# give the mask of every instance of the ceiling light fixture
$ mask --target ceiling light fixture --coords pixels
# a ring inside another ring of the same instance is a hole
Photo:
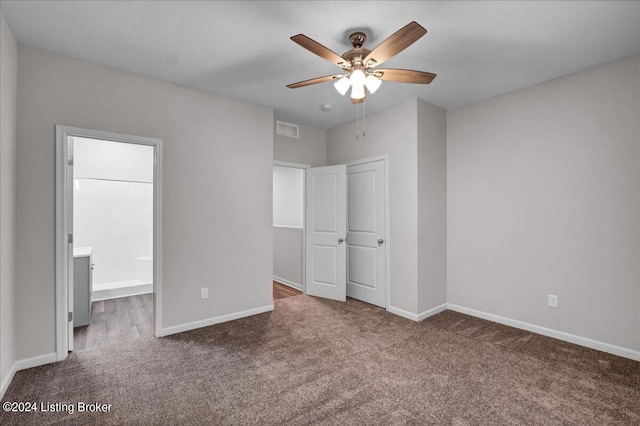
[[[377,90],[381,85],[382,81],[374,76],[373,74],[369,74],[366,78],[365,81],[365,85],[371,94],[375,93]]]
[[[339,93],[344,96],[349,89],[351,85],[350,81],[347,75],[343,77],[338,79],[334,84],[334,86]]]
[[[406,83],[429,84],[435,78],[436,74],[422,71],[399,69],[384,69],[378,68],[381,64],[410,46],[427,33],[426,29],[414,21],[408,24],[390,36],[372,50],[362,48],[366,41],[366,34],[359,31],[353,33],[348,37],[353,49],[339,55],[312,39],[302,34],[292,36],[291,40],[318,56],[336,65],[342,69],[342,73],[324,76],[310,79],[287,85],[291,89],[312,85],[332,80],[336,89],[344,97],[351,87],[351,98],[352,104],[364,103],[367,90],[371,95],[378,90],[382,80]]]
[[[358,68],[352,70],[347,74],[339,78],[334,84],[334,86],[339,93],[344,96],[351,87],[351,98],[355,100],[359,100],[364,98],[366,94],[365,91],[365,87],[372,95],[379,88],[382,82],[381,80],[377,78],[371,73],[367,75],[362,69]]]

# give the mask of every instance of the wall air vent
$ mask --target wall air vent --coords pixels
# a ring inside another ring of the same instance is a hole
[[[293,124],[277,121],[277,134],[280,135],[295,138],[299,138],[299,126]]]

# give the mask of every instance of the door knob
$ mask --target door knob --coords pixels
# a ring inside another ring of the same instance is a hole
[[[384,242],[384,240],[382,239],[378,239],[378,244],[383,244]]]
[[[339,238],[338,241],[338,243],[341,243],[345,240],[343,238]]]

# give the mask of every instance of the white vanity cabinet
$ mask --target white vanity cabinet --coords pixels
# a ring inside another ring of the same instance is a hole
[[[92,260],[92,251],[91,247],[74,248],[73,273],[73,326],[76,327],[87,325],[90,323],[91,314],[92,276],[93,265]]]

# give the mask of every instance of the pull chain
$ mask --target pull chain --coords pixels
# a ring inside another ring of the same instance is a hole
[[[366,118],[366,97],[363,101],[363,138],[367,137],[366,136],[365,130]]]
[[[358,141],[359,137],[359,104],[356,104],[356,138]]]
[[[365,128],[366,124],[366,100],[365,98],[362,102],[363,107],[362,110],[363,114],[362,116],[363,120],[363,124],[362,128],[363,130],[362,135],[364,139],[366,136],[366,132]],[[359,128],[359,117],[360,119],[359,110],[359,103],[357,103],[356,106],[356,138],[358,141],[360,135]]]

